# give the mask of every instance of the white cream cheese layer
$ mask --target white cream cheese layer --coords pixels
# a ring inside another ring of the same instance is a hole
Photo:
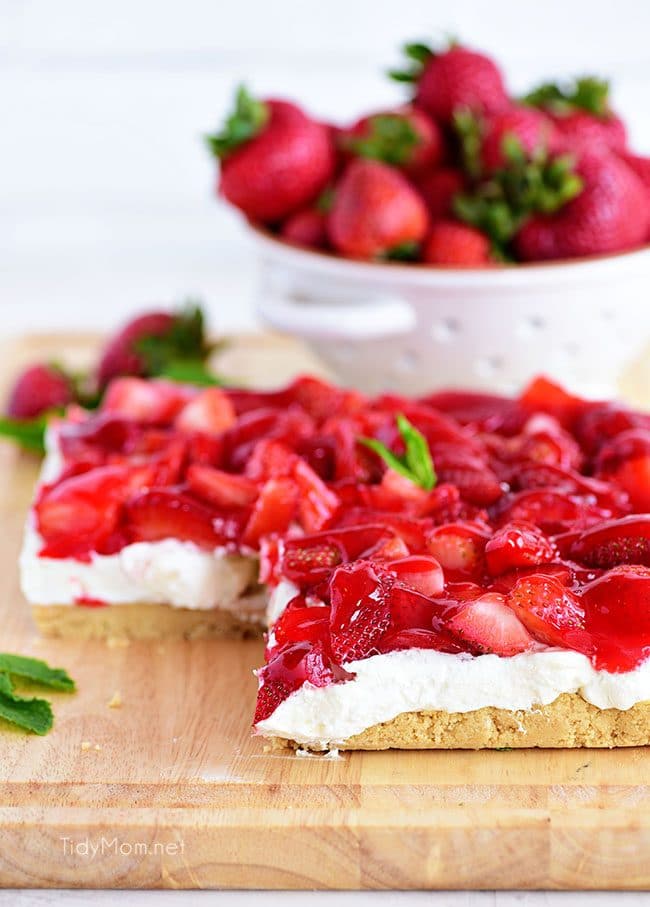
[[[43,542],[35,526],[34,517],[31,513],[27,522],[20,560],[21,586],[26,599],[33,605],[73,605],[85,599],[94,599],[113,605],[137,603],[165,604],[189,609],[208,610],[216,607],[258,619],[263,602],[259,595],[242,596],[250,588],[256,585],[258,567],[256,558],[229,553],[223,548],[206,551],[189,542],[170,539],[154,542],[141,542],[129,545],[113,555],[93,554],[89,563],[67,558],[58,559],[39,557]],[[41,471],[39,485],[55,480],[61,471],[62,462],[55,430],[50,430],[47,441],[48,452]]]
[[[293,693],[265,720],[257,724],[257,730],[264,735],[284,737],[304,744],[334,747],[375,724],[388,721],[405,712],[437,710],[453,712],[467,712],[490,706],[511,710],[527,709],[550,704],[562,693],[576,693],[600,709],[614,708],[625,710],[637,703],[650,699],[650,659],[631,672],[618,674],[595,670],[587,656],[573,651],[551,649],[541,652],[519,654],[513,657],[453,655],[430,650],[413,649],[374,656],[345,665],[345,669],[357,675],[354,680],[317,688],[308,683]]]

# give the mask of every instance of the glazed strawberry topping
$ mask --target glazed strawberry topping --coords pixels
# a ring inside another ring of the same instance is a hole
[[[42,487],[33,512],[46,557],[88,560],[95,553],[110,554],[133,542],[179,539],[205,549],[260,550],[262,582],[292,581],[299,590],[269,638],[269,664],[261,671],[264,715],[304,682],[320,685],[347,678],[346,664],[380,653],[413,648],[505,656],[549,646],[579,651],[609,671],[629,671],[649,654],[650,641],[650,418],[620,405],[583,401],[541,377],[517,399],[461,392],[441,392],[416,401],[388,394],[372,400],[307,376],[281,390],[269,392],[189,388],[158,380],[119,378],[109,388],[102,408],[95,414],[74,413],[57,428],[64,468],[58,480]],[[417,482],[417,467],[423,444],[437,476],[433,487]],[[421,440],[409,447],[402,432],[405,421]]]

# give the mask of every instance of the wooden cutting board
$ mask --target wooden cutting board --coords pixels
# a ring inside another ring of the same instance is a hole
[[[256,685],[251,672],[262,660],[261,642],[190,642],[118,645],[39,640],[19,591],[16,561],[22,524],[37,470],[36,464],[2,443],[0,447],[0,507],[3,543],[0,549],[0,649],[35,655],[67,668],[79,684],[76,696],[54,695],[56,728],[44,739],[0,729],[0,885],[29,887],[302,888],[646,888],[650,886],[650,752],[640,749],[601,751],[419,752],[352,753],[335,758],[270,755],[250,733]],[[306,352],[279,338],[250,338],[234,344],[222,360],[223,371],[261,380],[264,374],[283,380],[291,371],[315,367]],[[40,337],[11,348],[2,359],[5,377],[26,359],[55,354],[79,362],[87,359],[92,339]],[[117,691],[122,699],[121,709],[107,705]]]

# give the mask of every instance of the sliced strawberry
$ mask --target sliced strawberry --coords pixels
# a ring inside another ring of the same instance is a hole
[[[588,626],[592,631],[603,633],[606,637],[621,638],[635,638],[638,642],[643,634],[646,645],[650,642],[650,568],[636,565],[621,565],[608,571],[585,586],[581,596],[587,615]]]
[[[254,482],[244,477],[206,466],[192,463],[188,468],[186,474],[186,479],[192,492],[202,499],[218,507],[229,508],[247,507],[254,503],[258,495],[258,487]]]
[[[548,464],[519,464],[509,479],[514,490],[526,490],[544,488],[562,492],[566,495],[579,496],[589,499],[593,498],[598,506],[604,510],[610,511],[612,516],[624,515],[629,512],[630,508],[627,494],[609,483],[595,478],[584,476],[575,471]]]
[[[573,558],[591,567],[608,568],[623,564],[638,564],[650,566],[650,514],[628,516],[600,523],[582,532],[570,546],[570,553]]]
[[[224,543],[224,535],[215,528],[214,515],[211,509],[186,495],[174,489],[156,489],[139,495],[127,503],[125,520],[130,539],[135,542],[143,541],[152,542],[170,538],[193,543],[202,548],[212,549]]]
[[[434,556],[444,569],[453,573],[475,574],[481,571],[483,564],[483,556],[486,544],[490,536],[489,531],[471,524],[458,522],[442,525],[434,529],[429,535],[427,541],[427,549]]]
[[[496,593],[487,593],[467,604],[453,616],[449,622],[449,630],[474,651],[480,653],[491,653],[502,656],[509,656],[529,650],[534,646],[534,641],[523,624],[505,602],[505,597]]]
[[[650,415],[636,412],[627,408],[620,404],[608,403],[592,404],[577,419],[574,432],[578,440],[589,455],[595,455],[605,443],[616,436],[628,430],[638,428],[650,429]]]
[[[566,563],[549,563],[545,564],[518,568],[499,575],[490,583],[489,590],[505,594],[511,591],[519,580],[534,575],[541,575],[556,579],[565,587],[570,587],[580,569],[577,565],[570,565]]]
[[[295,517],[298,500],[298,490],[294,480],[280,477],[267,480],[260,492],[242,538],[243,543],[252,547],[257,547],[262,536],[278,533],[286,532]]]
[[[319,640],[329,641],[329,610],[321,606],[293,607],[291,602],[273,627],[273,633],[278,647],[297,642],[315,642]]]
[[[114,465],[96,468],[65,479],[52,486],[43,489],[35,507],[38,530],[46,543],[42,555],[55,557],[80,557],[95,549],[116,530],[123,506],[128,497],[147,485],[151,480],[153,472],[151,467],[131,467],[123,465]]]
[[[410,479],[404,476],[389,467],[383,474],[381,485],[381,490],[390,496],[394,496],[399,501],[408,501],[418,503],[422,503],[428,501],[428,492]]]
[[[585,611],[579,598],[565,587],[558,579],[536,574],[518,581],[507,597],[507,603],[534,637],[548,645],[574,649],[589,654],[593,649],[593,642],[590,634],[585,631]]]
[[[518,521],[531,522],[547,534],[557,534],[573,528],[587,526],[600,521],[608,514],[601,509],[579,497],[575,498],[557,491],[544,489],[523,491],[506,497],[497,509],[496,521],[499,526]]]
[[[186,433],[199,433],[218,436],[235,423],[236,417],[234,407],[224,391],[215,387],[209,387],[196,395],[194,399],[186,404],[176,418],[175,425],[178,431]]]
[[[295,462],[292,474],[299,491],[298,506],[299,521],[307,532],[317,532],[330,523],[340,506],[340,501],[337,495],[333,492],[304,460],[300,459]]]
[[[485,550],[485,555],[488,571],[493,577],[517,568],[542,564],[552,561],[556,555],[552,543],[536,526],[522,522],[508,523],[497,531],[487,543]]]
[[[404,558],[409,556],[409,549],[401,538],[395,536],[389,538],[384,542],[380,543],[373,552],[373,559],[381,561],[383,560],[391,562],[400,559]]]
[[[335,660],[340,664],[367,657],[371,653],[377,650],[377,644],[390,625],[391,615],[388,590],[384,576],[380,577],[372,565],[364,560],[345,565],[335,569],[330,582],[331,608],[330,615],[330,625],[332,652]]]
[[[335,413],[342,415],[353,413],[363,408],[366,403],[366,398],[358,392],[337,387],[313,376],[305,375],[296,379],[287,391],[288,395],[317,422],[321,422]]]
[[[477,466],[460,463],[456,465],[452,462],[440,462],[434,451],[433,455],[439,480],[457,487],[462,498],[470,503],[481,507],[488,506],[496,502],[503,495],[503,490],[496,476],[489,467],[483,465]]]
[[[102,401],[102,412],[142,422],[157,423],[170,423],[195,393],[195,390],[175,383],[162,380],[150,380],[133,377],[125,377],[112,380]]]
[[[650,512],[650,429],[632,429],[623,432],[604,445],[598,455],[596,470],[598,476],[614,482],[626,492],[635,512]]]
[[[256,443],[245,466],[245,474],[256,481],[282,476],[288,476],[292,474],[297,457],[288,445],[282,442],[270,439],[262,439]]]
[[[433,557],[424,555],[414,555],[392,561],[389,566],[390,571],[395,574],[399,582],[415,590],[425,596],[434,597],[442,593],[444,586],[444,577],[442,568],[439,562]]]
[[[520,396],[518,401],[521,406],[529,411],[535,412],[539,411],[551,414],[565,427],[571,428],[577,416],[585,408],[585,401],[567,392],[564,388],[545,377],[541,376],[534,379],[524,390]]]
[[[414,628],[391,631],[385,634],[379,642],[377,648],[380,653],[412,649],[430,649],[452,654],[464,651],[463,645],[444,630],[438,630]]]
[[[434,626],[434,620],[438,625],[446,611],[446,606],[434,601],[416,590],[395,584],[390,591],[390,612],[391,618],[390,625],[392,630],[411,629],[415,628],[430,629]]]
[[[258,673],[260,683],[254,720],[255,724],[269,717],[288,696],[307,682],[317,687],[324,687],[332,683],[353,679],[353,675],[348,673],[333,663],[321,641],[313,643],[307,642],[297,643],[281,651],[266,664]]]

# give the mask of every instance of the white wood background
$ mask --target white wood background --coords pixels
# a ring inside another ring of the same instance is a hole
[[[646,0],[457,0],[447,4],[430,0],[178,0],[0,0],[0,335],[53,327],[107,327],[136,307],[198,293],[209,303],[216,325],[229,329],[254,326],[251,300],[256,272],[239,218],[212,198],[213,167],[201,144],[201,134],[219,122],[237,82],[244,78],[257,92],[297,97],[316,113],[339,121],[398,99],[401,91],[384,79],[383,69],[396,62],[400,41],[444,30],[497,53],[516,92],[545,76],[596,71],[613,76],[617,106],[630,119],[633,140],[640,150],[650,154],[650,3]],[[441,907],[530,907],[636,905],[648,902],[645,894],[485,893],[356,893],[354,907]],[[348,894],[204,893],[121,893],[120,903],[160,907],[167,905],[285,906],[336,907],[351,902]],[[115,893],[0,892],[1,907],[38,907],[53,904],[94,907],[116,903]]]
[[[251,298],[255,273],[239,218],[212,198],[213,169],[200,137],[220,120],[236,83],[243,78],[257,91],[298,97],[317,114],[340,120],[400,98],[400,87],[387,82],[382,70],[398,61],[397,47],[403,39],[446,31],[491,50],[503,61],[513,89],[520,90],[546,75],[599,71],[614,77],[616,103],[631,120],[636,146],[650,153],[650,2],[644,0],[456,0],[451,4],[427,0],[99,0],[0,0],[0,334],[57,325],[108,326],[132,308],[193,293],[204,295],[223,328],[252,326]]]

